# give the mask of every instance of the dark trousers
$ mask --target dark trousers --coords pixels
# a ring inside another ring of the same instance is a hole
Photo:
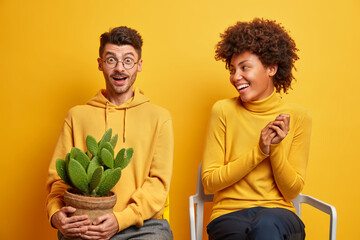
[[[296,214],[289,210],[281,208],[273,208],[255,207],[226,214],[215,219],[208,224],[207,229],[209,240],[286,240],[304,240],[305,238],[304,224]]]

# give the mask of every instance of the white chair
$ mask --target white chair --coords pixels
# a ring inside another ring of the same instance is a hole
[[[203,224],[204,202],[213,202],[213,194],[205,194],[201,178],[201,163],[198,169],[197,184],[197,193],[189,197],[190,228],[191,240],[202,240],[203,232]],[[296,198],[292,200],[294,206],[299,217],[301,217],[301,203],[305,203],[310,205],[330,215],[330,227],[329,240],[336,240],[337,216],[336,207],[332,206],[317,199],[307,195],[299,194]],[[195,212],[194,204],[197,207]]]

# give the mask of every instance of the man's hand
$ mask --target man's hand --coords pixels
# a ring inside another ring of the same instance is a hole
[[[276,136],[271,140],[271,144],[277,144],[281,142],[287,135],[290,129],[290,125],[289,127],[290,121],[290,115],[286,114],[280,114],[272,123],[269,127],[274,131],[276,132]]]
[[[110,213],[111,214],[106,214],[94,220],[93,225],[91,225],[87,227],[87,231],[80,236],[84,239],[88,239],[107,240],[111,238],[111,237],[117,233],[119,226],[118,228],[118,223],[116,218],[114,214]]]
[[[90,225],[90,222],[87,215],[84,215],[68,217],[68,214],[73,213],[77,210],[76,209],[72,207],[68,206],[62,208],[52,216],[51,221],[52,225],[56,228],[63,234],[65,238],[77,237],[81,236],[81,234],[86,232],[88,227],[86,226]]]

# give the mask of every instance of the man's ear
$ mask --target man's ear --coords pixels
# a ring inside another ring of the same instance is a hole
[[[137,64],[138,65],[137,72],[141,72],[142,70],[142,64],[143,60],[141,59],[140,59]]]
[[[103,71],[103,60],[100,58],[97,59],[98,63],[98,69],[101,71]]]
[[[269,66],[268,69],[268,73],[270,77],[272,77],[277,73],[278,65],[277,64],[275,65]]]

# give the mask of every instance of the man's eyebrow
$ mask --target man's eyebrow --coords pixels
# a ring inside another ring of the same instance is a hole
[[[135,57],[134,53],[132,52],[128,52],[123,55],[126,56],[130,55],[134,57]]]
[[[108,51],[104,54],[107,55],[116,55],[116,54],[110,51]]]
[[[116,53],[109,51],[108,50],[105,54],[105,56],[110,55],[116,56]],[[134,53],[132,52],[127,52],[123,54],[123,56],[127,56],[130,55],[134,57],[135,57]]]

